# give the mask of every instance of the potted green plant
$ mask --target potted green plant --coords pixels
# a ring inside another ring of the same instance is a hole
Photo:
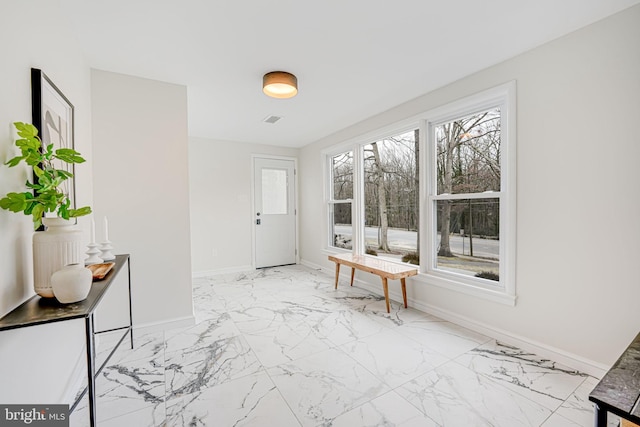
[[[63,184],[74,175],[70,172],[56,167],[58,162],[69,164],[84,163],[85,159],[75,150],[67,148],[54,149],[53,144],[45,145],[39,137],[37,128],[30,124],[15,121],[18,138],[14,144],[21,150],[21,155],[14,157],[5,163],[10,167],[14,167],[23,162],[32,167],[34,172],[34,184],[27,180],[26,186],[29,190],[21,193],[11,192],[0,200],[0,208],[14,212],[32,216],[35,231],[44,223],[46,231],[33,233],[33,242],[34,291],[45,299],[54,297],[51,281],[52,274],[67,265],[82,263],[82,250],[83,234],[69,219],[90,214],[92,209],[87,205],[78,209],[72,208],[69,194],[65,192]]]
[[[69,195],[62,190],[62,184],[74,175],[68,171],[56,168],[53,162],[57,160],[69,164],[84,163],[85,159],[75,150],[68,148],[59,148],[54,150],[53,143],[45,146],[39,137],[37,128],[30,124],[15,121],[14,125],[20,138],[16,140],[15,144],[21,151],[21,155],[15,157],[4,163],[10,167],[16,166],[23,161],[33,169],[37,182],[33,183],[27,181],[26,186],[32,190],[20,193],[12,192],[0,200],[0,208],[14,212],[22,212],[33,217],[34,229],[38,229],[42,223],[42,219],[45,213],[55,213],[58,217],[66,219],[83,216],[91,213],[91,209],[88,205],[77,209],[71,208]]]

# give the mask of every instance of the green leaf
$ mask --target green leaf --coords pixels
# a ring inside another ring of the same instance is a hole
[[[55,212],[62,203],[64,199],[64,194],[59,193],[54,190],[49,189],[38,194],[34,201],[43,206],[47,212]]]
[[[42,217],[44,213],[45,209],[43,205],[37,204],[36,204],[33,209],[31,213],[33,220],[34,225],[34,229],[37,230],[42,224]]]
[[[34,166],[38,165],[42,163],[42,158],[43,157],[38,154],[33,153],[29,153],[25,158],[25,162],[30,166]]]
[[[8,193],[4,198],[0,199],[0,208],[14,212],[20,212],[24,211],[27,207],[27,205],[25,193]]]
[[[63,204],[58,207],[58,216],[63,218],[65,219],[69,219],[70,215],[69,214],[68,208],[69,204],[69,200],[67,199],[66,203]]]
[[[19,156],[15,157],[6,162],[5,165],[8,165],[9,167],[13,167],[19,164],[22,159],[23,161],[24,157],[22,156]]]
[[[23,131],[25,129],[26,125],[25,123],[21,122],[13,122],[14,126],[17,130],[18,131]]]
[[[56,169],[55,172],[56,175],[64,180],[68,179],[73,177],[73,174],[71,172],[64,170],[60,169]]]
[[[39,184],[43,186],[44,187],[51,186],[52,182],[52,177],[48,174],[43,174],[37,178],[39,178]]]
[[[69,209],[69,217],[72,218],[88,215],[91,213],[91,208],[88,206],[84,206],[78,209]]]
[[[32,211],[32,215],[35,216],[39,215],[41,217],[45,210],[44,206],[36,203]]]
[[[39,177],[42,177],[44,174],[45,173],[39,166],[35,165],[33,168],[35,175]]]
[[[42,188],[42,186],[37,184],[30,183],[28,180],[25,184],[27,188],[35,189],[38,190]]]
[[[36,127],[31,124],[27,123],[19,122],[15,122],[14,125],[17,131],[19,136],[23,138],[34,138],[38,136],[38,131]]]
[[[25,150],[38,151],[41,145],[40,141],[38,139],[34,138],[23,138],[25,139],[20,139],[16,140],[15,145],[19,148],[24,151]]]
[[[85,162],[85,159],[81,157],[80,153],[72,149],[66,148],[60,148],[55,151],[55,156],[59,159],[68,163],[81,163]]]
[[[75,217],[84,216],[90,214],[92,211],[90,207],[86,206],[78,209],[72,209],[68,210],[70,218],[71,217]]]
[[[33,210],[36,206],[40,206],[33,200],[27,200],[27,206],[24,211],[24,214],[27,215],[31,215]]]

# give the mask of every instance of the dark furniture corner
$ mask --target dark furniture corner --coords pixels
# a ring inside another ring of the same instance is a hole
[[[595,427],[606,427],[608,411],[636,424],[640,424],[640,332],[589,395],[589,400],[595,403]]]

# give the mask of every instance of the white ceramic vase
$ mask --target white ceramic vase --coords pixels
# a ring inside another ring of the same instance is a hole
[[[57,218],[43,218],[43,223],[46,227],[46,231],[35,232],[33,236],[34,288],[35,292],[42,297],[53,298],[54,294],[51,285],[51,276],[55,272],[70,264],[78,264],[82,262],[82,246],[83,234],[81,230],[77,230],[73,221]]]
[[[51,286],[56,299],[61,303],[67,304],[82,301],[88,296],[91,288],[93,276],[91,271],[82,264],[69,264],[51,275]]]

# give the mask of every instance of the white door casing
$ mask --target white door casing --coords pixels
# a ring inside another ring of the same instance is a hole
[[[261,268],[296,263],[296,233],[295,172],[295,161],[290,159],[254,157],[253,174],[254,213],[253,218],[255,242],[254,247],[254,260],[256,268]]]

